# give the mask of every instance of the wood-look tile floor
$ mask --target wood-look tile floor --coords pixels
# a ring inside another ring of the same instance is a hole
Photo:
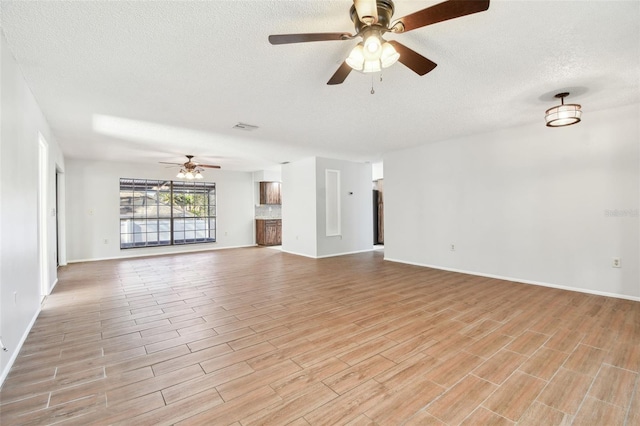
[[[486,425],[640,425],[640,303],[386,262],[380,252],[316,260],[262,248],[248,248],[69,265],[60,269],[58,286],[47,300],[0,393],[0,421],[3,426],[39,424],[228,425],[266,424],[271,425],[370,425]]]

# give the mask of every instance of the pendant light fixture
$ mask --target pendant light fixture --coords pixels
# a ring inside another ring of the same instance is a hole
[[[559,98],[561,101],[561,105],[556,106],[547,110],[545,114],[546,127],[560,127],[572,125],[581,121],[581,105],[577,104],[565,104],[563,99],[571,93],[567,92],[563,92],[555,95],[555,98]]]

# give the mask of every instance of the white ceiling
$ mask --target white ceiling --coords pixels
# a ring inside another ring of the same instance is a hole
[[[388,151],[513,126],[543,122],[544,110],[556,104],[553,94],[567,90],[574,94],[566,100],[582,104],[586,121],[591,111],[640,102],[640,1],[540,1],[492,0],[488,11],[437,24],[386,38],[397,40],[439,64],[433,72],[421,77],[398,63],[373,80],[375,95],[370,94],[373,76],[352,72],[343,85],[325,85],[357,41],[333,41],[273,46],[266,41],[269,34],[309,32],[354,32],[349,16],[350,0],[318,1],[19,1],[2,0],[1,21],[9,46],[67,158],[79,158],[141,162],[182,161],[182,154],[194,154],[199,162],[220,164],[224,169],[249,171],[271,168],[282,162],[313,156],[376,162]],[[397,1],[395,19],[440,1]],[[231,129],[238,121],[260,126],[252,132]]]

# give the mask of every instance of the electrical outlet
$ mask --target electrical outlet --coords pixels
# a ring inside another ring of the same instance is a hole
[[[453,244],[450,245],[450,250],[453,251],[455,251],[455,245]]]
[[[104,244],[108,244],[109,242],[109,240],[105,238],[103,241]]]
[[[615,268],[621,268],[621,262],[620,258],[613,258],[612,261],[612,267]]]

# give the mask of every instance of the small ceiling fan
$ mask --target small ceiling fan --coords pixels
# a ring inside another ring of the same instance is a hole
[[[213,168],[218,169],[222,168],[218,165],[201,164],[192,161],[193,155],[186,155],[188,161],[184,163],[160,162],[158,163],[165,164],[176,165],[181,166],[180,171],[177,176],[178,178],[195,179],[202,179],[203,177],[201,173],[203,170],[203,168]]]
[[[268,40],[272,45],[319,41],[332,41],[351,40],[361,36],[362,39],[351,52],[349,56],[342,64],[326,84],[330,85],[341,84],[353,69],[364,73],[381,71],[398,61],[419,75],[423,75],[433,70],[437,64],[395,40],[386,41],[382,36],[388,32],[399,34],[440,22],[484,11],[489,8],[490,0],[449,0],[415,12],[392,22],[391,20],[394,10],[393,0],[355,0],[350,10],[350,16],[355,26],[355,34],[341,32],[327,33],[310,33],[270,35]]]

